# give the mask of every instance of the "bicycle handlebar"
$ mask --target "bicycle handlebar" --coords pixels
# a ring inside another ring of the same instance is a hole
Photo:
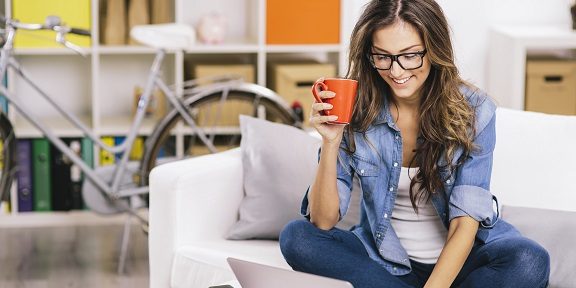
[[[32,23],[23,23],[16,20],[11,19],[7,18],[3,15],[0,15],[0,21],[16,29],[29,30],[50,30],[54,31],[58,33],[69,33],[84,36],[91,36],[91,32],[88,30],[80,28],[70,27],[62,24],[60,18],[57,16],[47,16],[44,24]]]
[[[91,36],[91,32],[87,30],[79,28],[70,28],[70,31],[68,33],[79,35],[86,36]]]

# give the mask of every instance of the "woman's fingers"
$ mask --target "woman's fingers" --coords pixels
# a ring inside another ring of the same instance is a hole
[[[334,94],[336,93],[331,91],[325,90],[327,91],[320,91],[318,94],[319,97],[323,99],[325,99],[334,98],[336,94]]]
[[[329,103],[313,103],[312,106],[312,115],[319,114],[320,111],[332,109],[333,107],[333,105]]]
[[[338,118],[338,116],[334,115],[329,115],[331,116],[314,116],[310,118],[310,122],[317,125],[327,123],[325,122],[336,121]]]

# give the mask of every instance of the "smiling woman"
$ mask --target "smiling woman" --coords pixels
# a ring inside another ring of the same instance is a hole
[[[486,94],[461,79],[454,63],[454,55],[447,21],[440,6],[433,0],[373,0],[367,5],[353,31],[350,43],[348,78],[358,81],[358,91],[351,123],[346,126],[329,124],[330,119],[321,112],[332,108],[324,103],[313,104],[310,122],[323,138],[315,180],[303,199],[301,212],[307,219],[290,222],[279,235],[282,254],[293,269],[349,281],[357,287],[546,287],[549,275],[549,256],[541,246],[521,236],[514,227],[499,218],[498,212],[492,210],[494,195],[489,191],[495,136],[495,105]],[[362,194],[360,222],[348,231],[334,227],[346,215],[350,202],[353,177],[360,178]],[[332,90],[318,93],[320,98],[338,97]]]

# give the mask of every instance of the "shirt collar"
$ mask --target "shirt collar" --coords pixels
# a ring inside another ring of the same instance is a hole
[[[384,96],[383,107],[380,112],[374,123],[374,125],[384,124],[387,123],[389,127],[393,128],[393,129],[397,130],[396,125],[390,112],[390,103],[387,96],[385,94]]]

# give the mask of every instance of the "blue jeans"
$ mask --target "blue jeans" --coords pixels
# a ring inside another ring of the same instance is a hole
[[[336,228],[327,231],[319,229],[307,220],[297,220],[289,223],[280,234],[280,248],[288,264],[295,270],[348,281],[356,288],[375,287],[421,287],[425,284],[433,269],[435,264],[427,264],[411,261],[412,272],[402,276],[394,276],[369,257],[361,241],[352,232]],[[470,254],[452,286],[457,287],[512,287],[516,288],[525,287],[547,287],[550,269],[548,253],[538,244],[524,237],[516,237],[498,240],[485,244],[476,244]]]

